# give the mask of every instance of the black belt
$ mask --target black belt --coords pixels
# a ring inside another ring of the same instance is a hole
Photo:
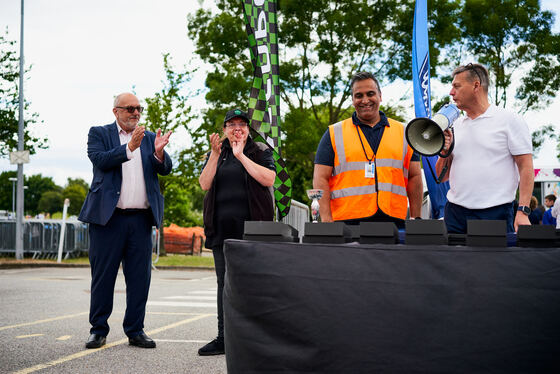
[[[134,208],[122,209],[117,207],[115,210],[115,212],[123,215],[129,215],[142,214],[146,214],[150,212],[150,209],[144,209]]]

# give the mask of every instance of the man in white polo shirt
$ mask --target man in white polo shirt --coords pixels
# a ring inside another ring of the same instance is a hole
[[[455,142],[450,157],[437,160],[436,168],[439,174],[447,162],[449,169],[444,179],[450,181],[450,189],[447,195],[448,201],[445,210],[445,221],[449,233],[466,233],[467,220],[480,219],[506,220],[508,232],[516,231],[519,225],[530,224],[528,216],[531,211],[529,205],[534,183],[534,176],[532,156],[532,143],[528,127],[522,117],[489,103],[488,98],[488,73],[485,67],[479,64],[470,64],[454,69],[451,94],[458,108],[467,113],[454,123],[454,134],[448,129],[445,133],[445,144],[443,154],[447,153],[454,138]],[[513,212],[513,203],[519,186],[519,206],[517,211]]]

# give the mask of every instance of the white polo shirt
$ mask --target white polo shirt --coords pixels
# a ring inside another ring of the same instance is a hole
[[[552,208],[551,212],[551,216],[557,220],[556,229],[560,229],[560,198],[556,200],[554,205]]]
[[[483,209],[511,202],[515,199],[519,181],[519,172],[512,155],[532,154],[532,142],[528,127],[522,117],[491,104],[486,112],[473,120],[466,116],[460,117],[454,124],[454,131],[455,145],[449,178],[450,188],[447,195],[448,200],[453,203],[471,209]]]

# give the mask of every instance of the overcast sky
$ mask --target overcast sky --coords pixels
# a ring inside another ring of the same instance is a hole
[[[115,94],[134,89],[140,99],[151,96],[162,88],[163,73],[162,54],[168,52],[172,55],[174,65],[180,67],[193,57],[193,47],[187,36],[186,15],[199,8],[199,2],[192,0],[105,0],[87,1],[65,0],[25,0],[25,28],[24,43],[25,63],[33,65],[23,92],[31,104],[31,110],[38,113],[44,122],[36,133],[49,136],[50,149],[37,152],[23,168],[26,175],[41,173],[52,178],[63,187],[68,177],[83,177],[89,184],[92,174],[91,165],[86,153],[88,127],[113,122],[112,101]],[[19,40],[20,14],[20,0],[0,0],[0,33],[8,27],[10,40]],[[560,118],[560,97],[547,110],[538,113],[524,115],[531,130]],[[397,100],[411,86],[412,82],[400,82],[383,89],[383,101]],[[536,165],[552,165],[557,163],[553,158],[553,144],[547,144],[547,148],[537,158]],[[560,0],[545,0],[540,2],[544,8],[560,14]],[[192,82],[192,89],[202,89],[204,82],[203,72],[198,72]],[[434,85],[433,94],[440,97],[448,92],[449,87]],[[8,160],[0,160],[0,171],[16,170],[16,165],[10,165]],[[181,133],[170,140],[178,147],[185,139]],[[555,31],[560,32],[560,22],[556,20]]]

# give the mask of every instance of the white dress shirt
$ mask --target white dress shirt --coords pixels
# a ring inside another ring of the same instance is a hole
[[[127,144],[126,150],[128,161],[122,163],[122,181],[120,195],[117,207],[123,209],[145,209],[149,207],[146,190],[140,147],[132,152],[129,148],[128,143],[132,137],[132,132],[128,133],[123,130],[117,122],[117,127],[121,144]]]

